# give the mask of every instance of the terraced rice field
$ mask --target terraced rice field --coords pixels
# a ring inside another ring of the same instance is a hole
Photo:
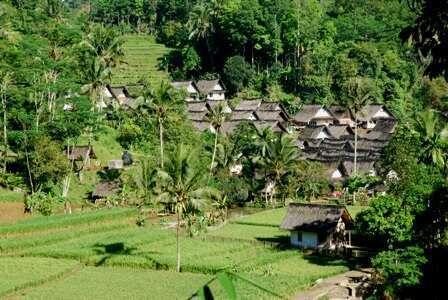
[[[113,70],[112,85],[131,85],[136,84],[143,78],[149,78],[152,84],[156,85],[163,80],[168,80],[168,73],[159,69],[159,60],[170,50],[163,45],[156,43],[153,37],[145,35],[128,35],[124,37],[125,42],[124,47],[125,56],[122,64]]]
[[[238,219],[218,229],[210,230],[207,234],[194,238],[182,236],[180,241],[181,245],[182,273],[176,273],[176,241],[174,231],[155,224],[140,228],[135,225],[136,211],[132,209],[109,209],[64,216],[39,217],[0,227],[0,296],[33,299],[102,299],[121,298],[144,299],[186,299],[218,272],[226,269],[286,297],[308,286],[319,278],[333,275],[348,270],[345,262],[306,255],[294,249],[281,249],[264,242],[280,237],[287,237],[286,233],[279,230],[274,224],[274,220],[280,213],[276,210]],[[236,281],[240,299],[269,299],[273,297],[249,285],[243,281]],[[224,295],[216,283],[211,289],[220,300]],[[256,221],[263,219],[268,220],[267,225]]]

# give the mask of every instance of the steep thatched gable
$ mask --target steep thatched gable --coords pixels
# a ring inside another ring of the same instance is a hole
[[[287,214],[279,228],[294,231],[328,232],[336,228],[336,226],[341,219],[350,227],[353,223],[352,218],[345,207],[333,205],[321,205],[305,204],[293,203],[288,206]]]

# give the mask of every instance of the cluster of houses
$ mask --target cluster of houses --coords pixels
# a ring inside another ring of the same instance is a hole
[[[218,79],[209,81],[184,81],[171,83],[175,88],[187,90],[186,104],[188,116],[194,126],[198,131],[215,130],[207,120],[207,114],[211,113],[216,106],[220,105],[228,115],[227,120],[220,129],[221,134],[231,134],[241,122],[249,122],[255,126],[258,131],[268,127],[275,132],[289,133],[296,137],[297,146],[305,159],[321,162],[325,165],[330,181],[337,181],[349,177],[354,173],[368,175],[376,175],[375,162],[379,159],[382,150],[391,138],[396,126],[396,120],[393,115],[384,105],[376,104],[367,105],[355,114],[352,110],[338,106],[325,107],[321,105],[303,105],[295,115],[290,115],[280,103],[257,99],[253,100],[243,100],[233,104],[225,98],[225,87]],[[356,171],[354,164],[356,154]]]

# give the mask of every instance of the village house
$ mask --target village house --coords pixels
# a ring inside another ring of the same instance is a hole
[[[193,81],[175,81],[170,84],[175,88],[178,89],[184,89],[187,94],[185,100],[188,102],[200,101],[199,92],[199,91],[196,85]]]
[[[124,86],[116,86],[106,85],[103,90],[103,97],[102,102],[97,104],[97,106],[104,109],[110,106],[117,105],[123,108],[128,109],[128,108],[135,109],[137,105],[136,99],[133,98],[130,93],[128,87]]]
[[[372,105],[366,105],[358,112],[357,117],[358,121],[361,125],[361,126],[365,128],[370,129],[374,128],[379,120],[394,120],[392,113],[387,110],[383,105],[374,104]]]
[[[81,146],[72,146],[65,150],[64,152],[65,154],[69,160],[78,161],[82,161],[89,165],[91,159],[95,159],[97,158],[92,145],[83,145]]]
[[[109,197],[118,193],[120,189],[120,184],[116,181],[104,181],[106,182],[101,182],[96,185],[95,188],[92,193],[91,197],[93,201],[93,202],[97,202],[99,200]]]
[[[347,125],[351,127],[355,127],[355,121],[353,115],[350,110],[350,109],[342,107],[343,106],[332,106],[328,108],[328,109],[331,114],[335,119],[335,123],[341,125]]]
[[[305,249],[317,249],[321,250],[325,249],[332,250],[341,249],[351,245],[351,239],[350,230],[353,225],[353,220],[346,208],[342,206],[328,205],[320,205],[292,203],[288,206],[287,214],[279,228],[290,231],[290,242],[292,246]]]
[[[314,126],[326,126],[335,123],[335,119],[330,112],[321,105],[303,105],[301,109],[296,113],[292,120],[297,127]]]
[[[225,100],[225,95],[226,91],[224,86],[222,82],[220,80],[216,79],[214,80],[199,80],[196,84],[198,90],[201,96],[205,97],[205,99],[213,101],[221,100]]]

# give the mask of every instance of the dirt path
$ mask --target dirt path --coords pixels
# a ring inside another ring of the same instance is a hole
[[[316,300],[325,297],[325,299],[362,299],[362,297],[355,295],[354,288],[357,284],[352,282],[358,279],[365,278],[370,276],[370,270],[364,270],[356,271],[354,270],[341,274],[324,279],[315,285],[310,289],[302,292],[294,296],[292,299],[299,300]]]
[[[10,223],[14,223],[16,221],[26,218],[30,216],[26,214],[24,212],[24,204],[21,202],[0,202],[0,224]]]

